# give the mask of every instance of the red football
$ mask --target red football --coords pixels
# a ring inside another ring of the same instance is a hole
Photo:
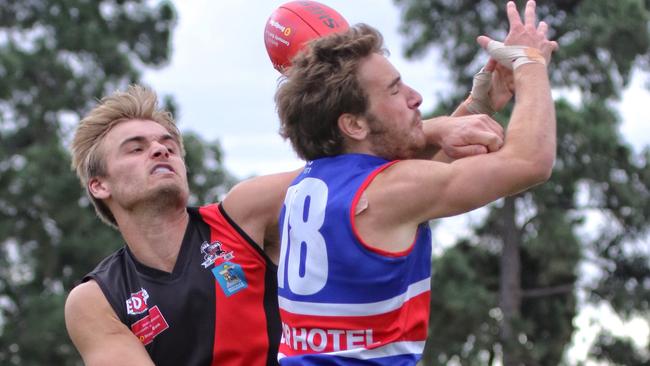
[[[291,59],[302,47],[305,43],[317,37],[349,29],[349,24],[338,12],[327,6],[315,1],[291,1],[280,6],[270,16],[266,24],[264,34],[265,46],[274,67],[281,72],[291,64]]]

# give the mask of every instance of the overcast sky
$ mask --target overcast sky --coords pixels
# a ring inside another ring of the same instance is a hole
[[[193,130],[209,140],[219,140],[224,150],[226,168],[240,178],[297,168],[303,164],[295,157],[288,143],[282,140],[277,133],[279,123],[274,108],[273,97],[279,75],[272,67],[264,47],[263,32],[266,21],[273,10],[289,0],[218,1],[210,0],[185,0],[174,2],[178,13],[178,24],[174,33],[172,61],[162,69],[145,72],[145,81],[160,94],[173,96],[179,107],[177,119],[182,130]],[[403,49],[398,31],[400,13],[391,0],[321,0],[340,12],[351,24],[365,22],[379,29],[384,35],[386,45],[391,52],[390,60],[400,71],[404,80],[425,97],[421,110],[425,113],[431,110],[436,101],[436,95],[444,94],[447,76],[442,67],[438,67],[435,55],[431,53],[419,61],[407,61],[402,57]],[[623,118],[622,134],[637,150],[650,143],[650,131],[647,114],[641,108],[650,101],[650,94],[642,87],[648,76],[637,74],[621,102],[617,104]],[[606,309],[591,309],[582,312],[575,322],[583,330],[575,334],[576,344],[587,344],[597,331],[592,320],[601,317]],[[467,223],[480,219],[480,215],[464,215],[445,222],[444,227],[466,227]],[[435,239],[438,244],[453,241],[452,237],[463,230],[459,229],[448,234],[437,229]],[[627,324],[625,328],[638,327],[635,333],[641,335],[640,343],[649,336],[644,322]],[[571,359],[584,359],[586,347],[573,347]],[[610,324],[609,328],[624,329],[623,324]],[[614,322],[614,317],[607,317]]]
[[[172,63],[159,70],[145,73],[145,80],[161,94],[172,94],[180,107],[177,118],[181,129],[198,131],[207,139],[219,139],[225,151],[225,163],[228,169],[240,178],[255,174],[264,174],[298,167],[303,164],[295,157],[288,143],[278,136],[278,122],[273,100],[279,74],[272,66],[264,46],[263,32],[266,21],[273,10],[287,1],[224,1],[191,0],[174,2],[179,14],[178,24],[174,34]],[[400,38],[396,30],[399,23],[399,13],[390,0],[329,0],[324,3],[336,9],[352,24],[360,22],[371,24],[383,32],[387,46],[392,53],[391,60],[399,69],[405,80],[424,95],[423,111],[431,110],[434,103],[434,93],[440,92],[445,79],[442,72],[436,73],[432,66],[433,56],[418,62],[406,62],[401,56]]]
[[[280,138],[277,133],[279,123],[274,108],[273,97],[279,74],[272,67],[263,44],[263,31],[266,21],[273,10],[287,1],[269,0],[241,1],[186,0],[174,2],[178,13],[178,24],[174,33],[172,61],[160,70],[148,71],[144,79],[161,94],[173,95],[179,107],[178,120],[182,130],[193,130],[210,140],[218,139],[224,149],[226,167],[240,179],[255,174],[264,174],[298,167],[302,164],[294,155],[288,143]],[[391,54],[390,59],[397,67],[406,82],[417,89],[424,97],[422,112],[430,111],[436,100],[436,96],[445,92],[446,74],[443,67],[436,67],[436,56],[432,53],[419,61],[407,61],[402,57],[403,49],[398,31],[400,13],[391,0],[326,0],[322,2],[336,9],[352,24],[362,22],[375,26],[382,32]],[[632,88],[633,92],[627,94],[621,105],[626,119],[622,132],[637,147],[650,143],[646,114],[640,108],[650,100],[648,93],[642,90],[643,78],[637,77]]]

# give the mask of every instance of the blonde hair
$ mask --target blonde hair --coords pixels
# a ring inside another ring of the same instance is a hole
[[[179,144],[183,157],[185,153],[181,135],[170,112],[159,107],[156,93],[149,89],[138,85],[131,85],[124,91],[117,91],[112,94],[101,99],[98,104],[81,120],[75,132],[71,146],[72,156],[72,167],[75,171],[95,208],[97,215],[106,223],[114,227],[118,227],[115,218],[105,203],[94,197],[89,191],[88,183],[91,178],[104,176],[106,172],[106,162],[99,148],[106,135],[113,127],[122,122],[136,119],[153,121],[163,126]]]

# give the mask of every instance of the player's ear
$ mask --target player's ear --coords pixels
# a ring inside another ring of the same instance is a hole
[[[339,116],[338,121],[338,126],[342,134],[347,137],[356,140],[361,140],[365,139],[369,132],[367,120],[359,116],[348,113],[344,113]]]
[[[110,197],[110,190],[108,184],[99,177],[93,177],[89,179],[87,186],[88,186],[88,191],[94,198],[99,199],[105,199]]]

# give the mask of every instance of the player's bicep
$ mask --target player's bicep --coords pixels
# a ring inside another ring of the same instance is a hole
[[[249,179],[238,184],[232,189],[224,199],[222,204],[229,217],[257,243],[262,244],[267,240],[265,233],[270,228],[276,229],[278,218],[284,199],[287,187],[300,171],[296,171],[257,177]]]
[[[65,309],[65,323],[70,337],[83,359],[85,365],[93,366],[114,365],[154,365],[142,344],[137,338],[119,319],[108,303],[96,282],[90,281],[80,285],[73,289],[66,300]]]
[[[439,217],[455,215],[481,207],[500,198],[521,192],[538,182],[536,167],[531,162],[498,154],[487,154],[485,155],[460,159],[450,164],[447,178],[444,182],[444,186],[440,187],[441,204]]]
[[[499,153],[492,153],[457,160],[449,164],[418,160],[410,160],[402,161],[389,168],[377,177],[377,184],[372,184],[368,190],[371,197],[371,204],[379,203],[383,220],[388,223],[398,223],[413,224],[433,219],[461,214],[483,206],[499,198],[519,192],[529,187],[539,179],[536,175],[539,170],[526,161]]]

